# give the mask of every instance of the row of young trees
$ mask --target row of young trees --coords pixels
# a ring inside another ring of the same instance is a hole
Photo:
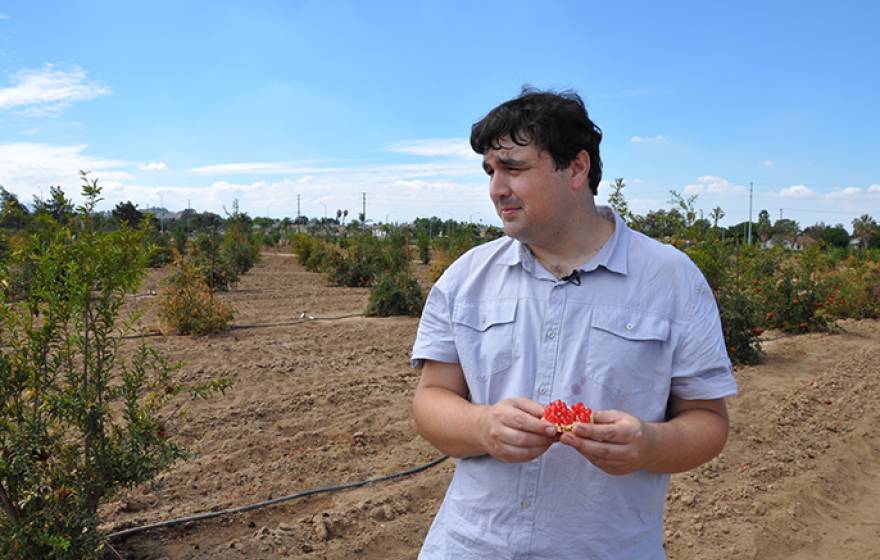
[[[618,178],[609,199],[612,206],[634,229],[674,245],[689,254],[707,278],[719,304],[728,351],[734,363],[754,363],[760,360],[762,336],[768,328],[797,333],[832,329],[839,318],[880,318],[880,249],[875,248],[876,224],[869,215],[854,221],[854,230],[861,243],[855,247],[843,226],[829,227],[819,223],[802,231],[791,219],[768,223],[768,213],[761,212],[757,223],[752,224],[756,243],[748,244],[742,223],[727,229],[716,225],[725,215],[721,208],[714,209],[711,221],[698,217],[695,197],[672,192],[670,199],[671,209],[654,211],[641,215],[631,212],[623,195],[624,181]],[[417,220],[399,227],[383,226],[401,258],[393,259],[368,257],[382,253],[383,242],[358,229],[358,235],[297,235],[292,246],[307,269],[329,273],[330,280],[339,285],[369,286],[378,275],[402,270],[408,275],[409,259],[402,256],[412,242],[422,263],[431,265],[428,280],[436,280],[449,264],[471,247],[501,235],[500,230],[432,218]],[[795,252],[786,248],[801,245],[776,243],[771,247],[758,242],[776,238],[804,241],[803,235],[812,238]],[[417,314],[420,306],[413,304],[403,314]]]
[[[792,242],[787,245],[799,250],[788,250],[780,243],[768,248],[761,243],[749,245],[744,234],[748,224],[740,224],[727,228],[717,227],[717,221],[725,215],[718,207],[712,213],[715,224],[699,217],[695,209],[696,196],[687,197],[671,191],[672,210],[650,212],[643,216],[631,212],[623,195],[624,181],[617,178],[609,199],[610,205],[635,229],[674,245],[685,251],[701,269],[712,288],[719,306],[728,351],[734,363],[757,363],[762,355],[761,336],[768,328],[794,333],[828,330],[841,318],[879,318],[880,311],[880,230],[871,216],[865,215],[853,221],[855,236],[860,240],[859,247],[853,247],[850,236],[841,224],[830,228],[821,223],[801,231],[793,220],[779,220],[771,225],[767,211],[762,211],[752,228],[759,241],[777,238]]]
[[[710,235],[747,243],[750,228],[754,242],[764,243],[774,240],[778,245],[785,241],[791,247],[800,239],[806,243],[823,242],[830,247],[848,248],[854,237],[862,248],[880,248],[880,227],[872,216],[865,214],[852,221],[853,237],[841,223],[831,226],[820,222],[802,229],[796,221],[784,218],[772,221],[767,209],[759,210],[756,222],[741,222],[724,228],[717,224],[727,215],[721,207],[714,207],[707,218],[695,208],[697,195],[686,196],[674,191],[670,192],[670,209],[653,210],[642,215],[631,212],[622,191],[626,185],[623,178],[616,178],[609,195],[609,204],[635,229],[653,238],[662,239],[678,236],[685,230],[689,237],[701,238]]]

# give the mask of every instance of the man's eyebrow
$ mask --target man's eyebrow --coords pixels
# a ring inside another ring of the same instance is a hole
[[[511,167],[515,168],[522,167],[528,164],[526,160],[509,157],[498,156],[494,158],[494,163],[498,164],[505,167]],[[482,167],[483,165],[484,170],[489,170],[490,166],[486,160],[483,160]]]

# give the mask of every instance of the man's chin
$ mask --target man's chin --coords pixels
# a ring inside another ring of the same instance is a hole
[[[503,222],[503,229],[506,235],[511,238],[521,240],[523,232],[521,227],[514,222],[507,221],[509,222]]]

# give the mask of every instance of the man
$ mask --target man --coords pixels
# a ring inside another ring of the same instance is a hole
[[[600,132],[577,95],[524,90],[520,96],[499,106],[472,127],[471,143],[490,178],[490,195],[508,236],[473,249],[453,264],[433,287],[423,313],[411,358],[423,372],[412,404],[418,432],[441,450],[461,459],[419,556],[424,559],[663,559],[663,507],[670,473],[687,471],[717,456],[727,439],[728,421],[723,398],[737,390],[726,353],[716,303],[701,273],[683,253],[630,230],[611,210],[593,205],[601,175]],[[574,430],[557,438],[554,426],[542,419],[544,407],[556,398],[593,407],[595,424],[576,424]]]

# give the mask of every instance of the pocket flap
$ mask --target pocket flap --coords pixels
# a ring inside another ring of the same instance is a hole
[[[661,316],[650,314],[640,314],[627,311],[621,311],[616,313],[608,313],[596,312],[593,318],[593,327],[629,340],[653,340],[664,341],[668,339],[670,328],[669,320]]]
[[[517,300],[512,299],[508,300],[478,301],[477,302],[465,301],[458,302],[453,313],[452,321],[469,327],[479,331],[484,331],[493,325],[510,323],[515,320]]]

